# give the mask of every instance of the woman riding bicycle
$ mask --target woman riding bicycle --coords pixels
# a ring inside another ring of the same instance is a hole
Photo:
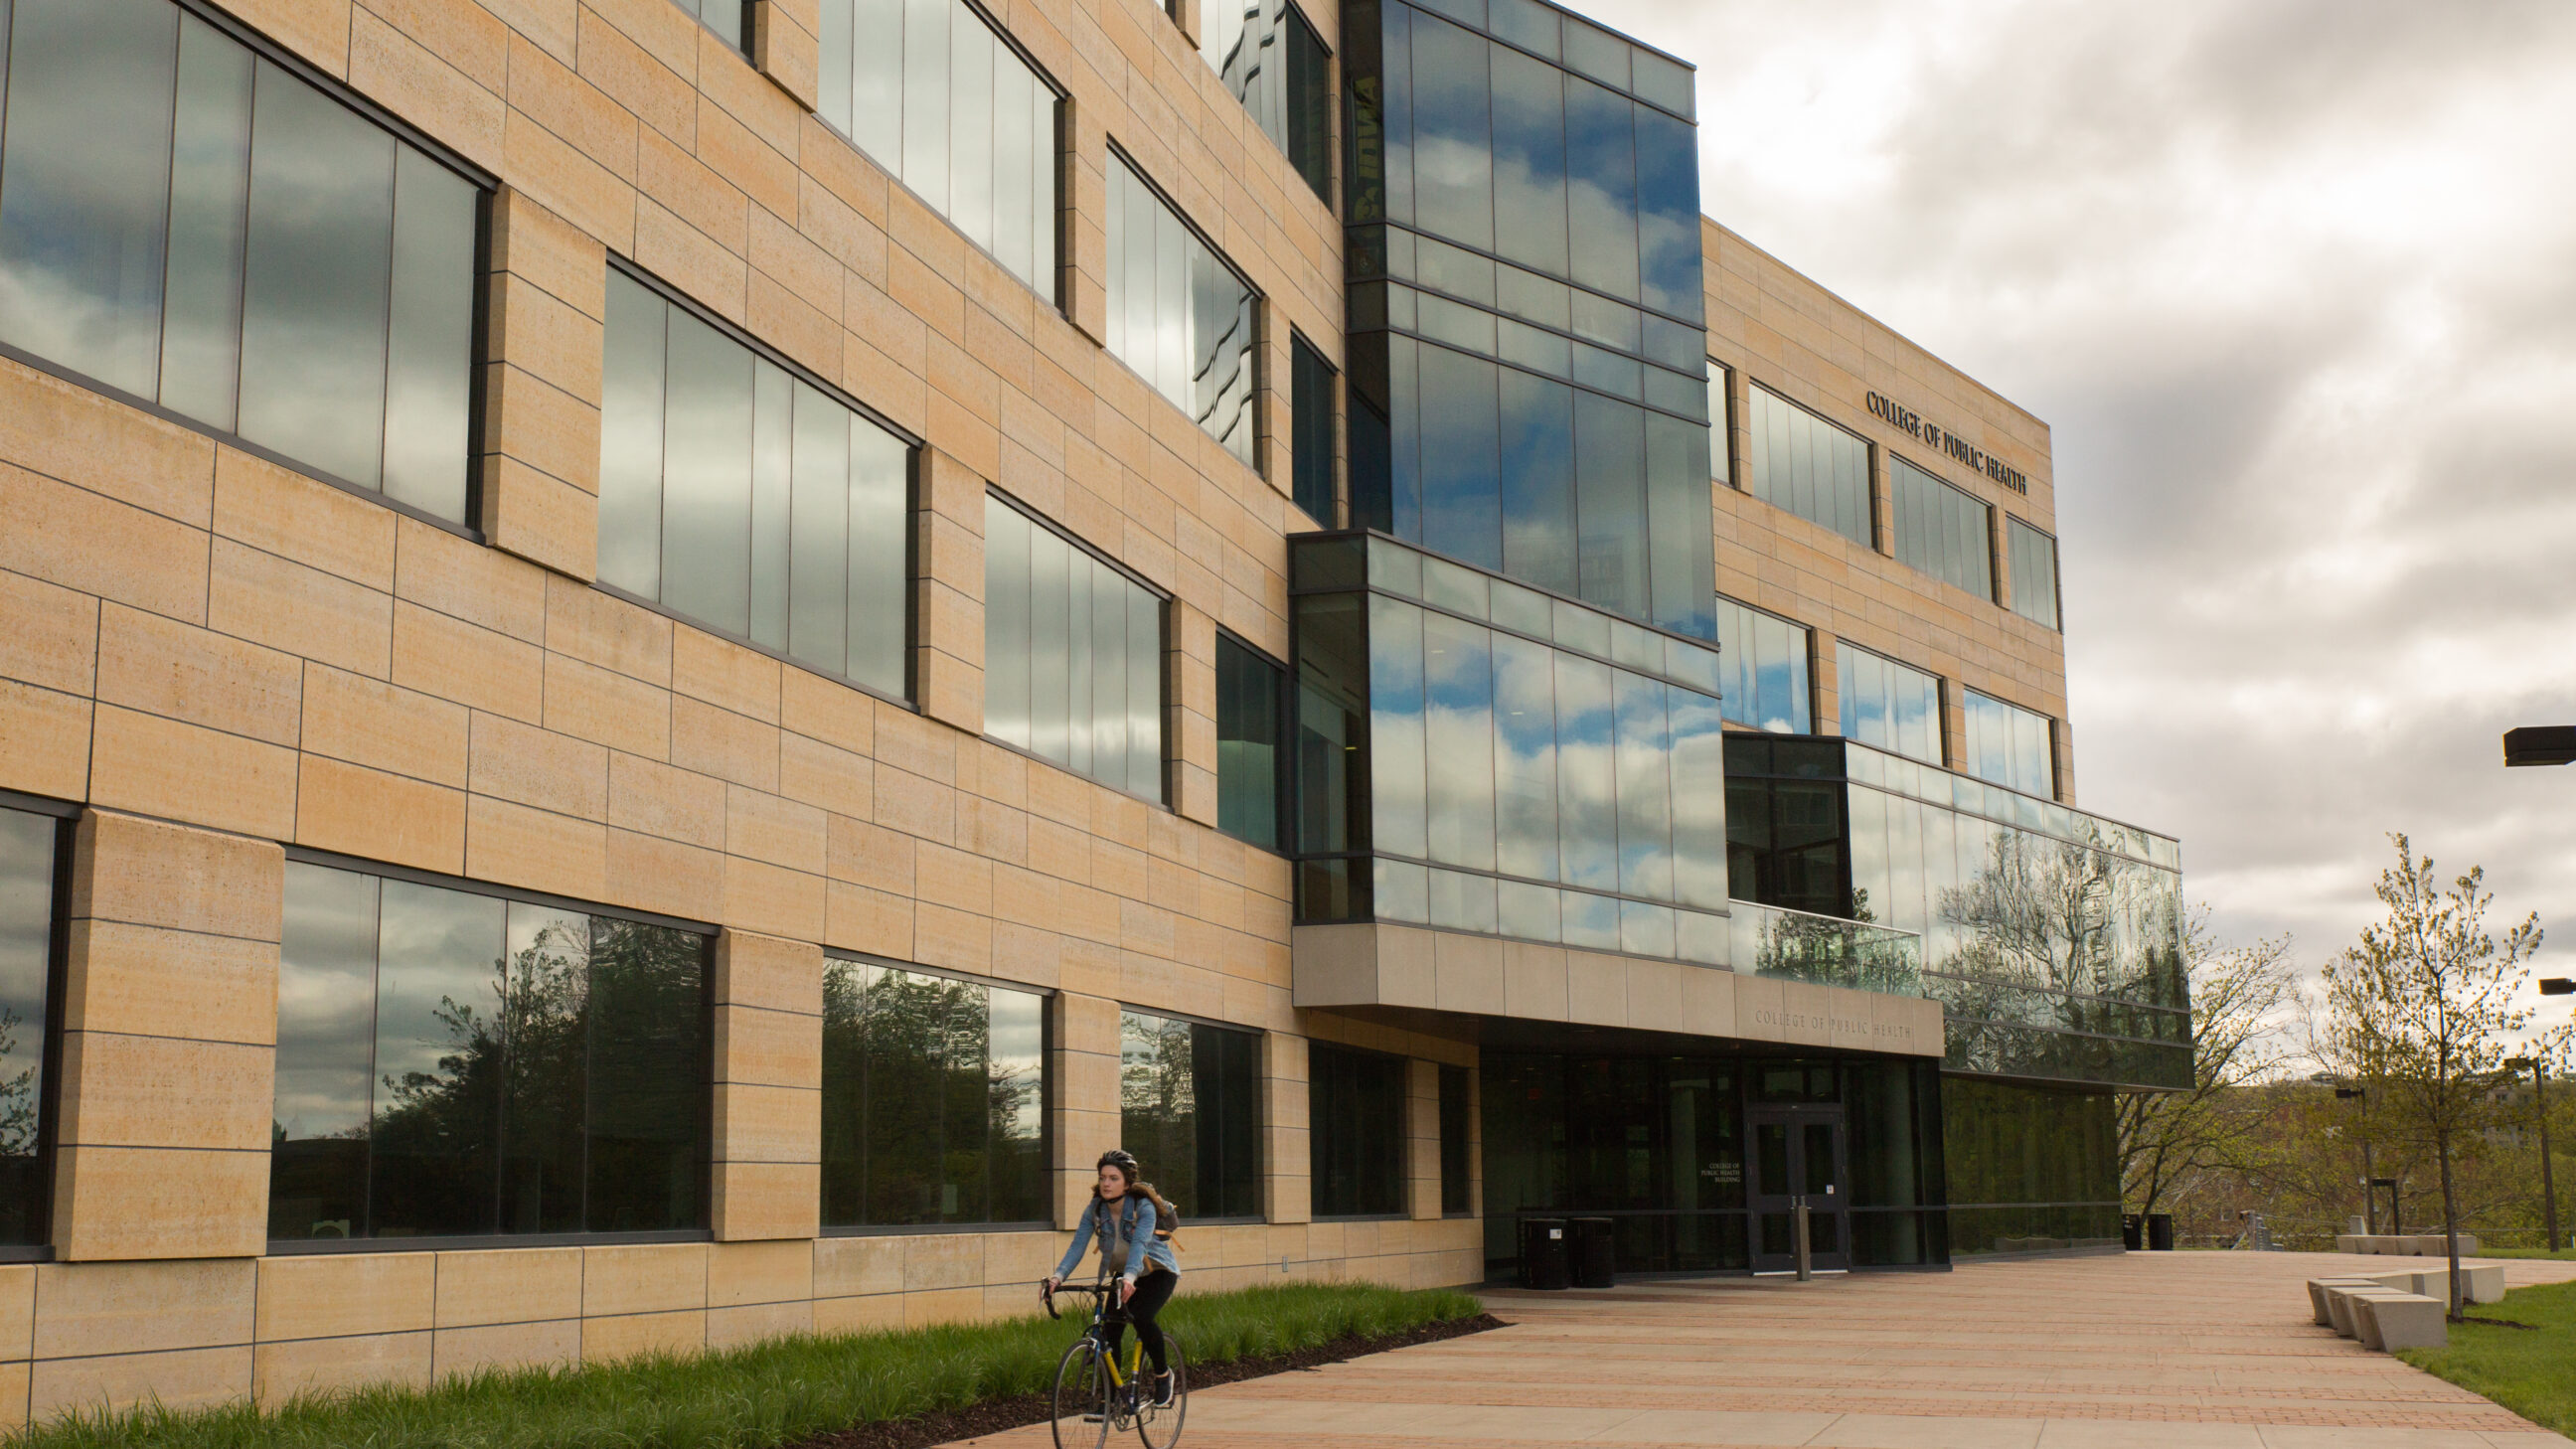
[[[1070,1250],[1044,1286],[1050,1294],[1072,1274],[1097,1234],[1104,1277],[1117,1279],[1118,1304],[1122,1305],[1154,1367],[1150,1387],[1156,1406],[1170,1407],[1173,1391],[1164,1337],[1156,1318],[1177,1287],[1179,1271],[1168,1236],[1156,1234],[1156,1222],[1177,1223],[1177,1216],[1150,1184],[1141,1180],[1136,1158],[1123,1150],[1113,1149],[1100,1157],[1093,1198],[1078,1224]],[[1109,1328],[1111,1352],[1116,1353],[1123,1344],[1124,1323]]]

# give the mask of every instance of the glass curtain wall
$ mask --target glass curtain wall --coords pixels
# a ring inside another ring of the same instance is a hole
[[[608,278],[598,559],[601,581],[698,623],[894,698],[907,694],[910,456],[908,445],[812,384],[614,268]]]
[[[1401,1215],[1407,1210],[1409,1123],[1408,1066],[1404,1058],[1315,1042],[1309,1046],[1312,1212],[1317,1218]]]
[[[1057,295],[1060,94],[975,9],[959,0],[820,0],[820,115],[1051,304]]]
[[[1694,638],[1714,638],[1709,447],[1695,144],[1688,69],[1542,5],[1440,5],[1442,15],[1393,0],[1345,7],[1344,72],[1349,101],[1352,522]]]
[[[1821,916],[1851,917],[1841,765],[1841,744],[1830,740],[1767,739],[1735,734],[1725,740],[1730,897],[1734,900],[1782,907]]]
[[[1924,934],[1924,993],[1944,1001],[1951,1070],[2155,1087],[2188,1086],[2191,1072],[2189,1001],[2181,954],[2182,907],[2178,848],[2168,839],[1853,745],[1847,749],[1852,914]]]
[[[1756,385],[1749,386],[1748,467],[1750,491],[1754,496],[1836,532],[1864,548],[1874,547],[1872,489],[1868,445],[1859,437]]]
[[[0,343],[275,454],[300,468],[459,525],[470,524],[471,420],[483,192],[455,171],[169,0],[22,0],[0,8],[8,66],[0,161]]]
[[[1300,759],[1311,761],[1364,732],[1368,751],[1301,780],[1302,919],[1373,918],[1709,964],[1726,962],[1723,763],[1715,652],[1376,538],[1300,540],[1292,567],[1299,590],[1345,579],[1375,588],[1355,609],[1352,594],[1327,593],[1295,599],[1301,643]],[[1310,858],[1373,849],[1371,860]],[[1365,888],[1343,884],[1356,871],[1369,874]]]
[[[1809,673],[1810,630],[1722,597],[1717,602],[1721,663],[1722,716],[1728,721],[1771,732],[1804,734],[1812,729],[1812,691]]]
[[[1285,730],[1285,671],[1261,654],[1220,631],[1217,650],[1218,827],[1266,850],[1282,850],[1282,809],[1285,760],[1280,746]]]
[[[1963,690],[1964,736],[1964,767],[1967,773],[2026,795],[2055,798],[2053,731],[2049,717],[2010,704],[1974,690]]]
[[[2008,562],[2013,611],[2049,629],[2059,629],[2059,590],[2056,541],[2053,537],[2007,514]]]
[[[675,1233],[706,1228],[709,1115],[709,936],[565,906],[291,861],[285,870],[269,1232],[273,1241],[305,1241],[573,1233]]]
[[[1108,165],[1106,347],[1248,467],[1254,466],[1257,351],[1254,338],[1255,294],[1248,283],[1114,151]]]
[[[1940,678],[1856,647],[1847,640],[1837,640],[1837,668],[1841,734],[1848,739],[1935,765],[1942,764],[1944,749]]]
[[[1894,550],[1899,561],[1987,600],[1996,598],[1992,571],[1991,509],[1977,498],[1891,454],[1889,461]]]
[[[1043,1222],[1049,1219],[1044,1113],[1047,1106],[1045,996],[834,956],[826,960],[824,979],[821,1222],[827,1228]]]
[[[1302,337],[1291,334],[1292,496],[1295,504],[1322,528],[1336,526],[1335,491],[1336,436],[1335,417],[1335,371]]]
[[[1958,1257],[2116,1245],[2119,1241],[2121,1209],[2114,1096],[2107,1092],[2074,1092],[2030,1084],[1954,1076],[1941,1083],[1951,1251]]]
[[[995,494],[987,494],[985,702],[987,734],[1114,788],[1157,801],[1163,797],[1162,763],[1164,619],[1162,597]]]
[[[1330,107],[1329,53],[1297,7],[1284,0],[1209,0],[1201,6],[1201,54],[1317,195],[1330,205]]]
[[[1190,1219],[1259,1217],[1259,1035],[1125,1009],[1121,1017],[1121,1145],[1137,1156],[1147,1180]]]
[[[51,1192],[50,1152],[44,1103],[54,1063],[50,1059],[58,874],[69,832],[61,819],[23,810],[0,808],[0,1246],[35,1246],[47,1241]]]

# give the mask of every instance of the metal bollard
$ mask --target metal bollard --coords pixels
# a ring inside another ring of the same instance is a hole
[[[1803,1201],[1798,1201],[1791,1208],[1796,1266],[1796,1281],[1807,1282],[1812,1280],[1810,1225],[1810,1207]]]

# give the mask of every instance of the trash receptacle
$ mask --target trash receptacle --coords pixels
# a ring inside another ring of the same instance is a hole
[[[1573,1286],[1590,1289],[1615,1287],[1614,1225],[1610,1218],[1587,1217],[1569,1220],[1572,1231],[1571,1278]]]
[[[2124,1249],[2128,1251],[2140,1251],[2143,1246],[2143,1216],[2139,1214],[2122,1214],[2122,1237]]]
[[[2146,1236],[2148,1249],[2152,1251],[2173,1251],[2173,1225],[2171,1213],[2155,1213],[2146,1215]]]
[[[1561,1218],[1525,1217],[1520,1220],[1522,1276],[1524,1286],[1536,1290],[1563,1290],[1569,1286],[1569,1250],[1567,1221]]]

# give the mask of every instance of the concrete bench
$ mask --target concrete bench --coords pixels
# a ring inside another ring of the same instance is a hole
[[[2342,1337],[2359,1339],[2361,1333],[2357,1300],[2366,1297],[2409,1297],[2417,1295],[2403,1294],[2375,1283],[2363,1286],[2332,1286],[2324,1290],[2330,1317],[2330,1326]]]
[[[2329,1289],[2394,1286],[2383,1279],[2357,1276],[2341,1276],[2307,1280],[2307,1288],[2311,1301],[2314,1322],[2320,1326],[2335,1326],[2327,1294]]]
[[[2370,1349],[2386,1352],[2407,1348],[2444,1347],[2447,1343],[2446,1301],[2423,1295],[2363,1290],[2352,1295],[2352,1305],[2360,1342]]]
[[[2411,1270],[2374,1276],[2372,1280],[2383,1286],[2447,1301],[2449,1293],[2449,1272],[2446,1267]],[[2460,1274],[2463,1300],[2467,1303],[2490,1304],[2501,1301],[2506,1291],[2503,1267],[2494,1265],[2476,1266],[2463,1265]]]

